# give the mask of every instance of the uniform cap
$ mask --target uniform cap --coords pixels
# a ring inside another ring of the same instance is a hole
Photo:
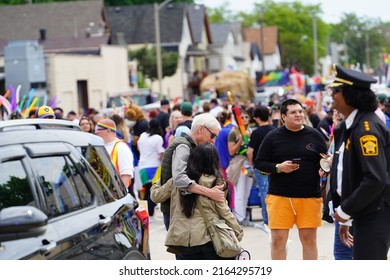
[[[55,118],[55,115],[53,109],[49,106],[40,106],[37,112],[37,118],[44,118],[51,117]]]
[[[333,71],[334,69],[336,75],[334,81],[328,86],[331,88],[350,86],[364,88],[370,88],[370,85],[377,82],[377,80],[366,74],[358,71],[347,68],[337,65],[333,65]]]

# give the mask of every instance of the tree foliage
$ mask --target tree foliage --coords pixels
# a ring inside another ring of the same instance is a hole
[[[136,59],[139,64],[139,71],[151,79],[157,79],[157,69],[156,64],[157,66],[156,53],[156,48],[149,48],[145,46],[145,47],[129,52],[130,59]],[[161,51],[161,56],[163,68],[163,77],[167,76],[167,77],[171,76],[175,74],[178,66],[178,53],[176,52],[165,51],[163,48]]]
[[[261,24],[268,26],[277,26],[279,33],[279,42],[281,50],[282,64],[285,68],[294,65],[298,70],[302,70],[306,73],[310,74],[314,73],[314,46],[313,17],[316,17],[317,33],[317,41],[318,59],[328,54],[330,42],[334,42],[340,45],[344,44],[347,46],[346,51],[342,52],[340,64],[367,64],[368,60],[371,67],[375,69],[381,66],[383,58],[383,53],[390,53],[390,44],[383,26],[390,26],[390,23],[382,23],[379,19],[361,18],[357,17],[354,13],[344,14],[339,24],[327,24],[321,18],[322,13],[321,4],[311,5],[304,5],[299,1],[288,3],[276,3],[271,0],[266,0],[261,3],[255,3],[253,12],[248,13],[240,12],[232,16],[226,5],[211,10],[212,12],[211,22],[231,21],[229,18],[242,22],[244,27],[258,26]]]
[[[317,45],[318,57],[326,56],[328,42],[327,38],[330,33],[329,25],[322,21],[319,16],[322,12],[319,4],[315,5],[304,5],[298,1],[291,3],[276,3],[271,0],[267,0],[262,3],[255,5],[255,12],[248,14],[242,12],[238,14],[237,19],[243,22],[244,26],[251,26],[263,24],[266,26],[277,26],[279,33],[279,42],[281,51],[282,63],[283,67],[289,67],[294,66],[299,70],[303,71],[308,74],[314,74],[314,23],[313,18],[316,18],[317,32]]]
[[[214,23],[218,23],[228,21],[232,21],[232,20],[235,16],[233,12],[229,9],[229,6],[228,1],[224,0],[226,1],[219,7],[213,8],[207,8],[207,15],[210,22]]]
[[[345,13],[342,17],[340,23],[332,25],[332,29],[331,40],[345,45],[346,47],[341,54],[341,63],[346,65],[350,64],[357,65],[357,64],[370,66],[371,68],[375,69],[381,66],[383,59],[383,53],[389,53],[389,41],[386,37],[386,33],[382,27],[385,26],[379,19],[360,18],[353,13]]]

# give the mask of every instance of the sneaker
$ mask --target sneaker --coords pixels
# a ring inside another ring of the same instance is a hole
[[[264,231],[269,234],[270,234],[271,231],[270,230],[267,224],[263,224]]]
[[[243,220],[238,222],[240,226],[247,227],[253,226],[253,223],[246,219]]]

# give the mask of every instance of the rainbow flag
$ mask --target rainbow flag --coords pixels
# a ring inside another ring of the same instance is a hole
[[[241,168],[241,173],[244,175],[248,175],[253,171],[252,167],[248,166],[247,167],[243,166]]]

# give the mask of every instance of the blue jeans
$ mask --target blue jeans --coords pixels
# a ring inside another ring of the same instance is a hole
[[[353,249],[348,247],[340,240],[339,233],[339,226],[340,228],[339,222],[335,221],[335,230],[334,249],[334,256],[335,260],[352,260],[353,253]]]
[[[264,224],[267,224],[268,226],[268,216],[266,206],[265,199],[267,195],[269,186],[269,177],[268,175],[264,175],[255,170],[254,173],[256,181],[256,184],[259,189],[259,194],[261,201],[262,213]]]

